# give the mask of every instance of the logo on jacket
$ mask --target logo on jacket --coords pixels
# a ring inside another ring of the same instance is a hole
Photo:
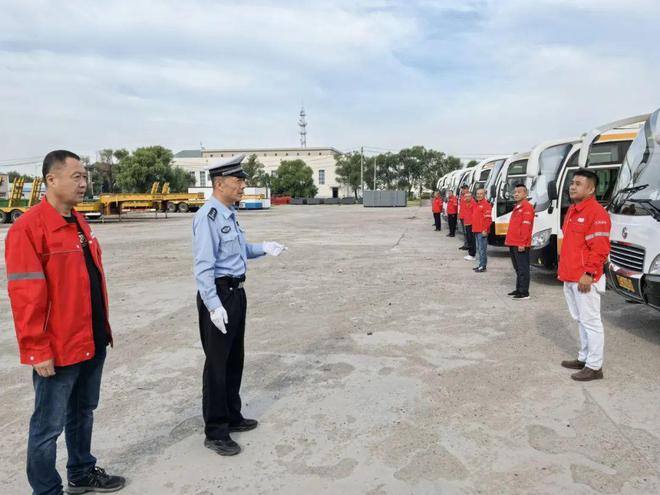
[[[577,217],[577,222],[582,223],[586,222],[585,221],[585,218],[583,217],[579,217],[578,219]]]
[[[622,230],[622,235],[623,239],[627,239],[628,234],[628,230],[627,227],[624,227]]]

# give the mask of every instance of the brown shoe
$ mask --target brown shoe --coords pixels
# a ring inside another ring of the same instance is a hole
[[[571,375],[571,379],[578,381],[589,381],[599,379],[603,379],[603,375],[602,368],[598,370],[594,370],[590,368],[585,366],[582,370],[576,373]]]
[[[572,369],[582,370],[585,366],[586,363],[578,360],[566,360],[561,362],[561,366],[565,368]]]

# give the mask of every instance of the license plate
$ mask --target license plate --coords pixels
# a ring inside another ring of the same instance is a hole
[[[631,279],[618,275],[616,276],[618,284],[621,288],[622,288],[634,293],[636,292],[633,283]]]

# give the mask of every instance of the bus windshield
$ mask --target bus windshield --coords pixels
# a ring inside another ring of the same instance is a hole
[[[502,170],[502,166],[506,160],[502,159],[494,162],[494,165],[492,169],[484,186],[488,199],[491,200],[493,199],[490,193],[490,188],[497,183],[497,179],[498,179]]]
[[[615,194],[610,208],[615,213],[639,215],[650,214],[657,216],[660,205],[660,111],[656,111],[648,120],[631,145],[624,160],[615,189]]]
[[[513,190],[518,183],[525,183],[527,166],[528,159],[513,161],[509,165],[505,175],[499,187],[498,193],[497,210],[496,215],[501,216],[512,211],[515,204],[513,197]]]
[[[571,143],[566,143],[546,148],[539,156],[539,175],[533,179],[530,189],[530,194],[531,202],[535,205],[536,211],[541,211],[547,209],[550,204],[550,200],[548,192],[548,183],[551,181],[556,181],[561,166],[572,147]]]

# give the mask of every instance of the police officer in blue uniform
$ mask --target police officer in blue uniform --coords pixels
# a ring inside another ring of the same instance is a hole
[[[213,165],[209,170],[213,188],[213,194],[193,217],[193,240],[194,272],[198,289],[197,300],[201,341],[206,357],[203,374],[203,416],[205,424],[205,446],[221,455],[235,455],[241,451],[240,446],[230,438],[230,433],[252,430],[258,426],[257,420],[244,418],[241,413],[240,389],[244,360],[244,339],[247,301],[243,286],[247,269],[247,260],[267,255],[279,256],[287,248],[275,242],[267,242],[256,244],[246,242],[245,233],[238,221],[234,205],[242,199],[247,176],[242,169],[241,163],[245,155],[239,156]]]

